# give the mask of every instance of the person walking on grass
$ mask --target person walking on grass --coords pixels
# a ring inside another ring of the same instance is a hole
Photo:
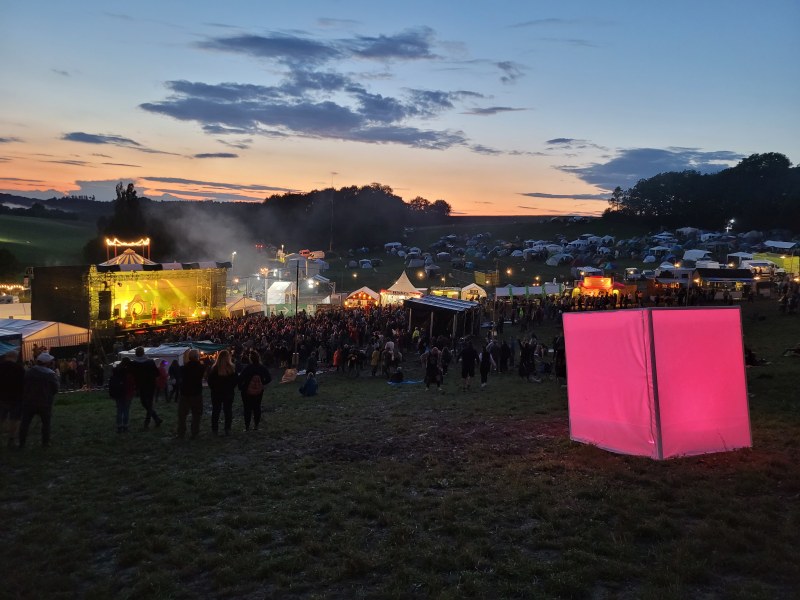
[[[186,363],[181,368],[181,379],[182,383],[181,394],[178,404],[178,414],[177,435],[180,439],[185,437],[186,429],[186,420],[190,412],[192,416],[191,427],[191,439],[198,437],[203,409],[202,395],[205,372],[205,366],[200,362],[198,349],[188,350]]]
[[[36,364],[28,369],[25,374],[24,380],[22,416],[19,434],[19,447],[24,448],[29,428],[34,416],[39,416],[41,421],[41,428],[42,446],[47,447],[50,442],[52,408],[54,399],[59,390],[59,382],[57,376],[52,368],[55,358],[47,352],[41,352],[36,359]]]
[[[115,400],[116,408],[116,417],[117,433],[127,433],[129,429],[130,408],[135,391],[135,382],[131,366],[131,361],[129,357],[124,357],[121,361],[113,370],[109,381],[108,388],[110,397]]]
[[[493,357],[492,358],[491,348],[494,342],[490,342],[489,344],[484,344],[481,352],[479,356],[481,388],[485,388],[488,381],[488,375],[492,368],[496,368],[496,364]]]
[[[268,369],[262,364],[258,352],[252,351],[250,355],[250,363],[242,371],[239,377],[238,383],[242,398],[245,426],[245,431],[249,431],[252,420],[254,430],[258,430],[261,418],[264,387],[271,382],[271,376]]]
[[[24,390],[25,369],[18,359],[18,353],[14,350],[10,350],[5,353],[0,361],[0,434],[7,434],[9,449],[15,446],[21,416]]]
[[[471,381],[475,375],[475,366],[479,361],[479,356],[477,352],[474,348],[471,340],[467,340],[467,341],[459,356],[459,360],[462,362],[461,373],[463,384],[463,391],[468,391],[471,387]]]
[[[441,354],[439,350],[436,346],[432,346],[429,350],[424,353],[421,357],[422,364],[425,369],[425,376],[424,380],[427,391],[430,387],[431,383],[435,383],[438,391],[443,391],[441,387],[442,379],[441,358]]]
[[[140,401],[145,411],[144,429],[148,429],[151,418],[157,427],[161,426],[162,420],[154,410],[154,397],[156,386],[156,381],[159,376],[159,371],[153,359],[145,357],[144,348],[140,346],[135,349],[135,357],[131,364],[133,374],[139,394]]]
[[[232,420],[232,409],[238,378],[229,350],[222,350],[218,355],[217,359],[209,371],[207,379],[211,394],[212,408],[212,420],[211,427],[214,435],[218,434],[220,411],[224,412],[224,435],[230,435]]]

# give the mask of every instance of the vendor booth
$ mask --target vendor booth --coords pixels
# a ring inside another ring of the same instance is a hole
[[[565,313],[563,318],[566,348],[570,434],[573,440],[593,444],[610,451],[659,459],[726,451],[751,446],[740,311],[738,307],[655,309]],[[598,341],[602,341],[602,352],[598,352]]]
[[[412,298],[420,298],[423,294],[412,283],[408,277],[407,273],[403,271],[395,283],[390,288],[381,290],[380,295],[380,301],[381,305],[396,305],[401,304],[406,300]]]
[[[487,298],[487,293],[485,289],[476,283],[472,283],[462,288],[461,287],[460,299],[472,301],[479,301],[484,298]]]
[[[636,285],[629,286],[619,282],[615,282],[612,278],[608,277],[587,276],[578,282],[572,292],[573,296],[580,295],[588,296],[609,295],[611,294],[618,295],[636,291]]]
[[[370,309],[377,306],[380,302],[380,294],[368,287],[364,286],[349,294],[345,299],[343,304],[346,309],[360,308],[369,310]]]

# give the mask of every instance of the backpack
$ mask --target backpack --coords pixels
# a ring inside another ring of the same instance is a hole
[[[126,391],[126,385],[125,376],[121,373],[117,372],[113,372],[109,380],[108,387],[109,397],[116,399],[120,399],[124,398]]]
[[[257,374],[253,374],[249,380],[246,392],[248,395],[255,396],[261,394],[263,391],[264,387],[261,376]]]

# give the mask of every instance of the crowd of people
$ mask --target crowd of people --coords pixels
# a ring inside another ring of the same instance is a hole
[[[214,434],[230,435],[233,425],[233,407],[237,392],[241,398],[244,430],[258,430],[261,421],[264,389],[271,381],[270,369],[285,369],[285,377],[305,368],[305,378],[299,392],[310,397],[318,392],[317,372],[322,369],[345,376],[358,377],[363,372],[395,382],[404,380],[403,361],[420,359],[425,375],[426,388],[435,385],[440,390],[452,362],[461,364],[462,389],[469,390],[477,373],[484,388],[490,373],[505,373],[515,368],[516,356],[520,374],[529,381],[538,381],[536,361],[546,364],[547,348],[532,335],[506,340],[493,328],[484,339],[458,339],[442,336],[431,339],[421,328],[408,329],[406,312],[401,307],[383,307],[368,311],[332,309],[312,315],[256,315],[186,324],[124,340],[116,349],[125,349],[125,341],[138,343],[133,357],[123,357],[109,373],[107,389],[116,406],[115,424],[117,433],[131,432],[131,406],[137,397],[143,411],[142,429],[162,426],[164,410],[169,403],[177,404],[176,436],[198,435],[203,412],[203,388],[207,384],[211,398],[211,429]],[[56,358],[38,347],[33,362],[27,369],[18,361],[16,353],[9,353],[0,364],[0,410],[10,442],[24,446],[31,420],[38,415],[42,420],[42,444],[48,444],[54,394],[77,387],[77,383],[64,384]],[[190,350],[182,363],[147,358],[143,347],[172,342],[191,342],[203,339],[226,347],[213,356]]]

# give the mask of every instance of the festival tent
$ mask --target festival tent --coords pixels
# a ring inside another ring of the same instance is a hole
[[[487,297],[487,293],[485,289],[475,283],[471,283],[461,289],[461,293],[460,295],[462,299],[475,301]]]
[[[89,330],[85,328],[58,322],[14,319],[0,319],[0,337],[7,335],[20,334],[22,342],[22,354],[23,360],[31,360],[33,356],[33,346],[44,347],[48,349],[83,345],[88,343],[89,337]]]
[[[263,312],[263,307],[261,303],[250,298],[242,297],[228,303],[226,306],[227,311],[231,317],[243,316],[249,314],[259,312]]]
[[[278,305],[289,304],[293,299],[295,291],[295,285],[293,282],[285,281],[274,281],[267,290],[266,305]]]
[[[380,301],[380,294],[366,286],[364,286],[351,293],[344,299],[344,308],[353,308],[377,306]]]
[[[568,401],[571,439],[595,445],[610,451],[659,459],[725,451],[752,446],[751,438],[739,307],[651,308],[564,314],[568,388]],[[597,352],[597,340],[603,340],[603,352]]]
[[[380,295],[382,305],[393,304],[398,304],[409,298],[418,298],[423,295],[411,282],[404,270],[395,283],[390,288],[381,290]]]

